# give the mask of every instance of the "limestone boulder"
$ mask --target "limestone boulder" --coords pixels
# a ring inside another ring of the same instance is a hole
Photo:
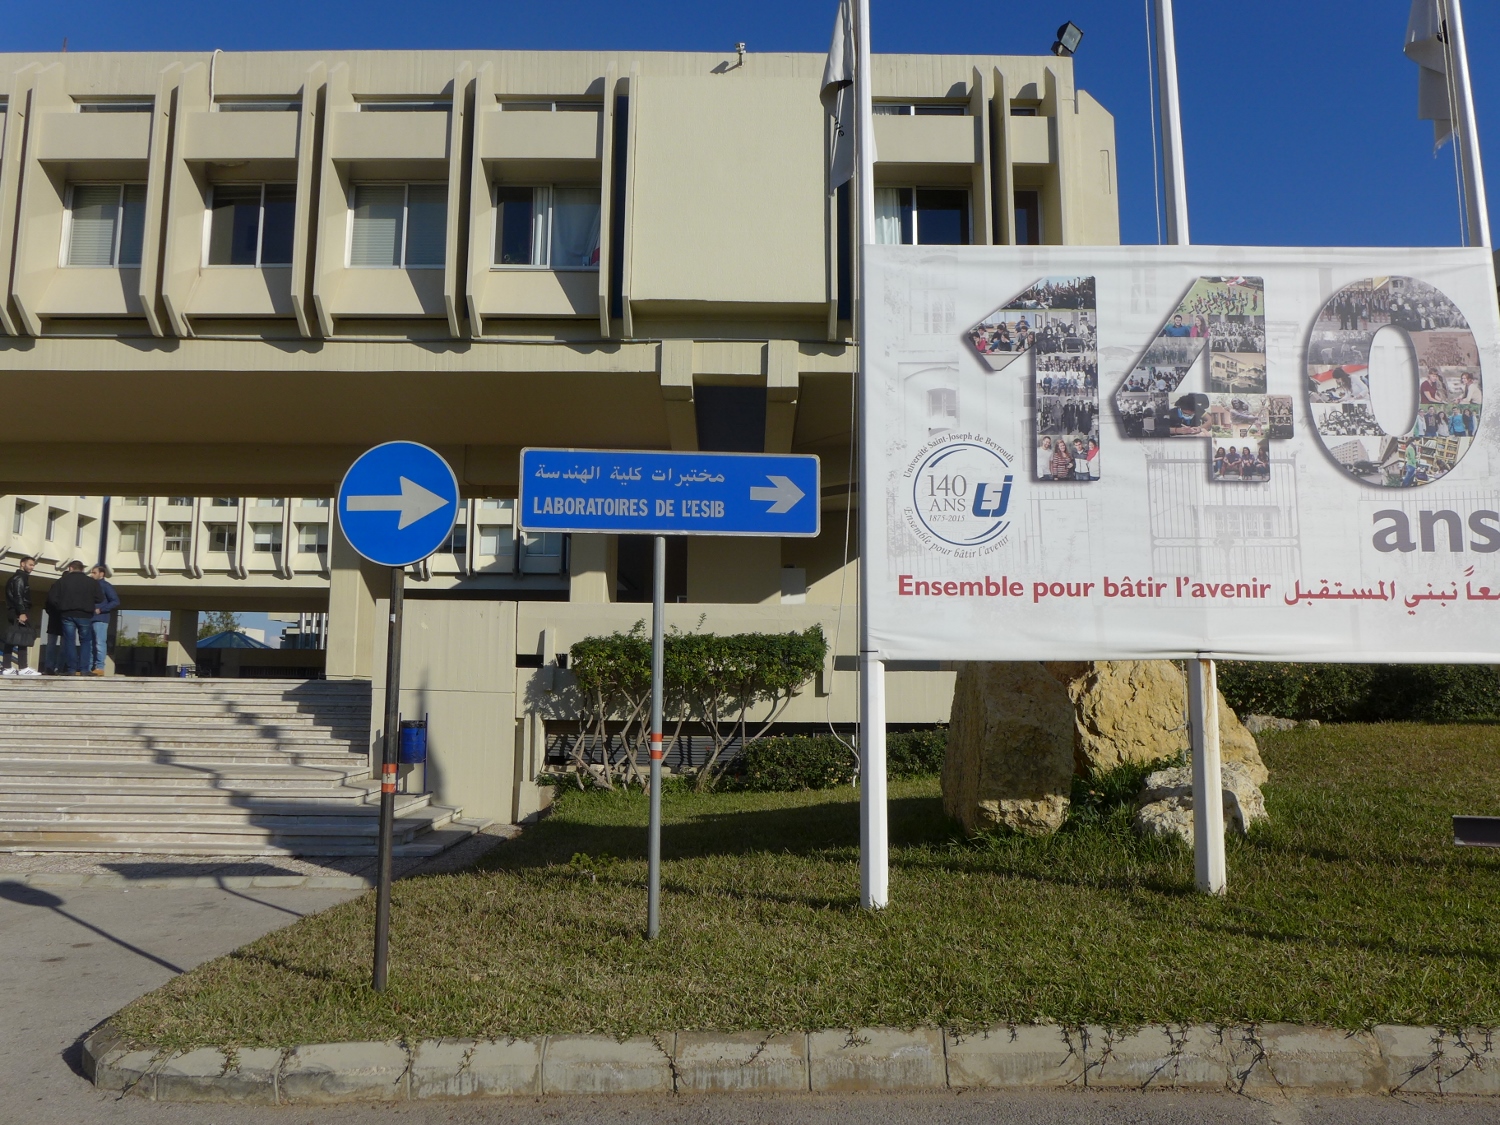
[[[1074,749],[1077,772],[1105,771],[1127,764],[1145,764],[1176,755],[1190,746],[1187,716],[1187,679],[1171,661],[1113,661],[1105,662],[1051,662],[1044,666],[1065,686],[1074,714]],[[1253,737],[1219,693],[1219,723],[1222,762],[1242,765],[1258,786],[1269,777]]]
[[[1137,831],[1148,836],[1177,837],[1189,846],[1193,844],[1194,821],[1191,766],[1183,766],[1153,772],[1146,778],[1134,822]],[[1267,818],[1263,796],[1250,771],[1241,763],[1224,763],[1221,768],[1225,830],[1244,834],[1253,823]]]
[[[1035,835],[1055,832],[1066,819],[1074,764],[1074,708],[1065,684],[1038,662],[962,663],[957,674],[942,781],[945,810],[973,834],[1002,827]]]

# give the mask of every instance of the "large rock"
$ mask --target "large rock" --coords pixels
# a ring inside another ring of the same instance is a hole
[[[1190,846],[1193,842],[1194,822],[1191,766],[1184,766],[1152,772],[1146,779],[1135,818],[1135,826],[1143,835],[1177,837]],[[1223,763],[1221,768],[1223,809],[1225,829],[1245,834],[1251,824],[1267,818],[1262,793],[1245,766],[1239,763]]]
[[[1074,766],[1073,707],[1065,685],[1038,662],[961,664],[957,675],[942,782],[945,810],[972,834],[1002,827],[1033,834],[1056,832],[1066,818]]]
[[[1177,755],[1189,747],[1186,676],[1168,661],[1121,661],[1117,662],[971,663],[959,665],[943,777],[944,808],[972,833],[1000,827],[1041,834],[1055,831],[1066,818],[1072,774],[1105,771],[1127,764],[1145,764]],[[1219,694],[1221,757],[1225,766],[1236,766],[1253,788],[1269,777],[1253,737]]]
[[[1168,661],[1115,661],[1107,662],[1051,662],[1045,667],[1065,685],[1074,710],[1074,747],[1078,772],[1106,771],[1125,764],[1145,764],[1176,755],[1189,747],[1186,678],[1176,665]],[[1219,697],[1219,723],[1222,762],[1242,765],[1258,785],[1269,777],[1253,735],[1243,726],[1220,692]]]

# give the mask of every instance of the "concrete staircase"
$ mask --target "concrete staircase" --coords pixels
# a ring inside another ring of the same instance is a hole
[[[380,786],[368,767],[370,685],[364,682],[61,677],[0,679],[0,851],[128,852],[144,854],[358,856],[376,854]],[[428,795],[397,796],[394,854],[408,858],[435,854],[484,826],[461,818],[461,810],[435,805]]]

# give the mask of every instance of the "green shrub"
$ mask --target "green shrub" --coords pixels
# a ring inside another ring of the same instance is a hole
[[[760,792],[831,788],[852,783],[855,772],[855,758],[849,749],[832,735],[767,737],[750,744],[733,762],[727,778],[732,788]]]
[[[1065,830],[1097,829],[1119,835],[1132,834],[1136,803],[1147,776],[1156,770],[1182,764],[1182,754],[1148,763],[1127,763],[1106,771],[1092,772],[1073,776],[1068,814]]]
[[[941,774],[947,743],[948,727],[939,727],[892,733],[887,737],[887,756],[888,776],[894,780]]]
[[[1219,664],[1219,685],[1230,705],[1240,714],[1269,714],[1288,718],[1327,721],[1404,721],[1437,722],[1489,718],[1500,714],[1500,682],[1492,665],[1413,665],[1313,664],[1226,661]]]

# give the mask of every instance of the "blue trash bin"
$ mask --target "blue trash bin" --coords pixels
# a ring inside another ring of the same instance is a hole
[[[400,726],[399,762],[403,765],[425,764],[427,757],[427,721],[423,720],[402,720]]]

